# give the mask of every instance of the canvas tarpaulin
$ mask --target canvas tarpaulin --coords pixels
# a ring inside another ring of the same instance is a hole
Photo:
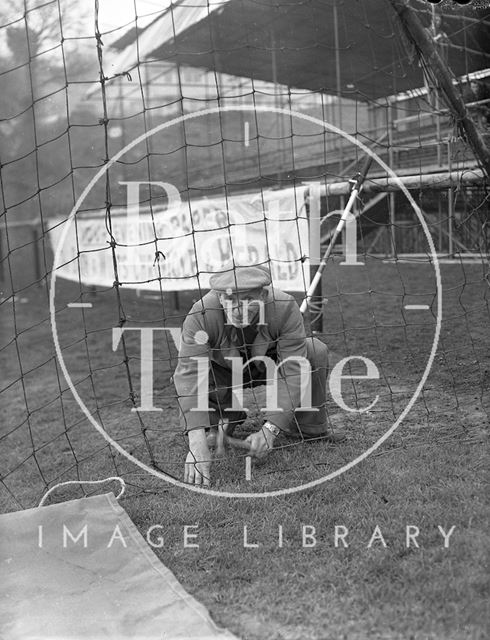
[[[201,640],[237,640],[233,634],[216,626],[205,608],[186,592],[172,572],[161,563],[112,493],[0,515],[0,638],[7,640],[83,640],[118,640],[125,638],[152,640],[190,639]]]

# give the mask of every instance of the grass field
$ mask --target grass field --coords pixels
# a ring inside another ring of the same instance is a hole
[[[89,423],[74,400],[55,360],[45,286],[32,286],[16,293],[15,300],[6,292],[1,301],[3,383],[1,392],[0,511],[8,511],[37,504],[46,486],[72,478],[96,479],[117,473],[124,476],[130,488],[122,503],[144,536],[152,524],[163,525],[164,547],[154,550],[188,590],[209,608],[215,621],[246,640],[361,639],[479,639],[488,638],[488,502],[484,475],[490,406],[490,372],[489,291],[485,265],[456,263],[441,266],[444,295],[440,345],[422,395],[394,435],[359,466],[315,489],[287,496],[250,500],[197,495],[152,478],[110,449]],[[381,379],[347,385],[344,398],[349,405],[367,406],[376,394],[380,397],[372,412],[348,415],[330,400],[327,407],[333,426],[346,432],[348,442],[335,448],[321,442],[299,443],[284,439],[263,465],[253,467],[251,483],[244,480],[244,459],[236,454],[214,464],[214,489],[240,492],[292,487],[335,471],[375,442],[403,411],[425,367],[436,328],[434,269],[423,263],[387,263],[371,258],[362,269],[330,265],[324,282],[325,306],[324,338],[330,349],[332,366],[346,355],[364,355],[377,363]],[[84,292],[83,301],[93,302],[93,310],[66,309],[66,302],[80,300],[80,286],[60,281],[57,286],[57,324],[64,357],[75,385],[89,410],[124,448],[148,464],[154,463],[181,480],[186,446],[179,428],[176,402],[169,382],[177,351],[166,339],[155,340],[155,405],[164,411],[139,415],[131,411],[131,392],[139,394],[139,344],[136,332],[127,336],[127,363],[121,349],[111,350],[112,329],[124,318],[126,327],[180,326],[194,294],[181,295],[179,311],[171,294],[164,304],[152,297],[122,290],[119,308],[113,291]],[[199,548],[183,548],[183,527],[196,524]],[[301,527],[315,527],[316,546],[304,546]],[[418,547],[406,545],[406,526],[419,527]],[[348,547],[335,546],[335,527],[346,527]],[[404,310],[405,304],[429,304],[431,311],[417,312]],[[455,526],[447,549],[438,526],[446,532]],[[60,499],[82,494],[77,490],[59,490]],[[377,525],[385,543],[378,537],[367,547]],[[244,526],[250,543],[258,547],[244,547]],[[278,544],[278,529],[282,527],[283,545]],[[134,388],[128,386],[128,369]]]

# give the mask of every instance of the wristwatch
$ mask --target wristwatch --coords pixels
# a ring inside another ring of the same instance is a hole
[[[276,426],[267,420],[262,426],[262,427],[266,429],[276,437],[281,433],[281,430]]]

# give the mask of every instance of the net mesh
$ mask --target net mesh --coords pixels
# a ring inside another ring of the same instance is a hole
[[[163,489],[123,453],[172,478],[180,479],[187,446],[173,376],[179,360],[177,344],[185,318],[209,289],[209,276],[227,265],[267,264],[274,277],[269,303],[276,305],[284,288],[301,304],[316,266],[313,256],[326,250],[350,193],[352,179],[369,148],[376,156],[347,227],[336,243],[310,305],[306,332],[328,346],[330,373],[325,405],[328,427],[348,434],[345,447],[304,446],[304,436],[280,437],[274,459],[254,467],[251,481],[245,479],[242,450],[214,463],[215,485],[226,490],[259,492],[300,485],[335,472],[373,445],[403,415],[403,429],[385,446],[409,446],[421,430],[455,432],[469,439],[488,425],[489,343],[488,184],[482,162],[440,90],[433,70],[404,32],[394,10],[383,23],[375,12],[347,2],[302,3],[292,24],[287,3],[231,2],[120,3],[38,2],[24,0],[1,10],[1,175],[0,262],[2,322],[1,354],[3,371],[0,493],[3,510],[34,504],[49,485],[68,479],[123,475],[136,492]],[[489,23],[488,10],[445,5],[437,12],[422,1],[410,5],[453,73],[453,84],[485,145],[489,129],[488,57],[484,45]],[[244,390],[245,405],[258,417],[265,401],[264,385]],[[410,413],[404,415],[428,366],[431,373]],[[309,64],[319,52],[331,61],[323,74]],[[252,4],[264,19],[257,31],[246,13]],[[392,184],[385,164],[400,178],[411,194]],[[438,323],[438,268],[442,283],[442,314]],[[347,247],[354,248],[354,264],[345,264]],[[326,35],[318,26],[330,17],[332,28]],[[439,346],[432,363],[431,352],[440,327]],[[247,426],[237,427],[236,437],[248,436]],[[308,47],[296,40],[304,32]],[[372,362],[376,373],[366,379]]]

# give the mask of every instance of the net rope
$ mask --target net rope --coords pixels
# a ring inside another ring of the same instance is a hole
[[[118,15],[105,0],[83,7],[69,0],[21,1],[0,10],[1,66],[0,281],[2,383],[0,395],[4,411],[0,435],[0,498],[2,510],[31,506],[54,484],[105,476],[121,476],[133,493],[165,490],[98,435],[71,393],[75,388],[89,414],[126,452],[170,477],[181,480],[187,447],[173,375],[180,357],[171,329],[181,329],[189,310],[207,293],[209,275],[230,259],[234,266],[259,262],[272,268],[271,302],[277,303],[282,284],[294,279],[293,296],[301,304],[310,279],[308,231],[313,184],[319,186],[320,252],[325,251],[365,152],[346,138],[312,120],[329,122],[370,148],[403,179],[423,214],[439,258],[443,287],[443,311],[439,346],[430,375],[403,428],[389,446],[418,446],[415,436],[425,427],[429,436],[457,429],[469,440],[489,423],[489,258],[488,185],[481,164],[442,95],[429,61],[422,60],[403,34],[394,11],[382,35],[376,18],[362,2],[354,16],[346,2],[302,3],[303,26],[319,37],[303,48],[274,26],[287,3],[278,2],[256,36],[246,22],[235,47],[220,32],[220,13],[272,10],[269,2],[176,3],[163,7],[135,0]],[[330,429],[348,434],[347,446],[333,448],[281,436],[270,463],[253,466],[251,483],[242,475],[245,451],[232,450],[214,465],[218,485],[241,492],[301,484],[343,465],[367,448],[400,416],[426,366],[436,326],[437,293],[434,262],[421,225],[403,191],[383,186],[387,173],[375,161],[355,206],[356,266],[344,266],[347,231],[336,245],[322,278],[322,292],[312,298],[306,322],[307,333],[328,346],[330,375],[340,360],[360,356],[373,360],[379,374],[373,387],[352,376],[342,387],[347,412],[327,392],[325,408]],[[450,68],[457,55],[463,61],[452,80],[486,145],[490,128],[490,67],[484,43],[490,21],[488,9],[443,8],[440,23],[425,2],[415,2],[412,9],[435,39]],[[290,72],[313,51],[333,58],[337,71],[313,91],[281,83],[289,59]],[[56,279],[55,317],[60,349],[72,380],[69,386],[54,348],[49,302],[55,248],[68,225]],[[143,388],[141,370],[149,366],[142,352],[141,329],[152,330],[151,390]],[[138,203],[142,222],[137,231],[126,222],[136,203],[127,204],[127,183],[141,181]],[[241,49],[248,52],[249,77],[222,72]],[[260,416],[264,385],[251,387],[244,395],[253,416]],[[370,51],[369,67],[349,57],[357,33]],[[331,42],[313,28],[334,15],[338,28]],[[261,80],[252,60],[266,51],[270,65],[269,80]],[[194,21],[202,26],[189,52],[181,29]],[[149,46],[148,34],[159,20],[170,32]],[[346,362],[343,375],[363,376],[359,359]],[[162,215],[171,209],[174,191],[183,204],[164,225]],[[99,177],[69,221],[70,212],[97,173]],[[419,70],[419,85],[401,90],[414,68]],[[275,201],[282,203],[281,225],[272,227]],[[380,60],[379,39],[389,42],[390,58]],[[366,77],[384,88],[368,93]],[[279,241],[292,252],[274,254]],[[172,264],[172,250],[188,247]],[[206,238],[215,239],[207,254],[203,253]],[[238,438],[250,433],[238,425]],[[247,245],[236,238],[253,238]]]

